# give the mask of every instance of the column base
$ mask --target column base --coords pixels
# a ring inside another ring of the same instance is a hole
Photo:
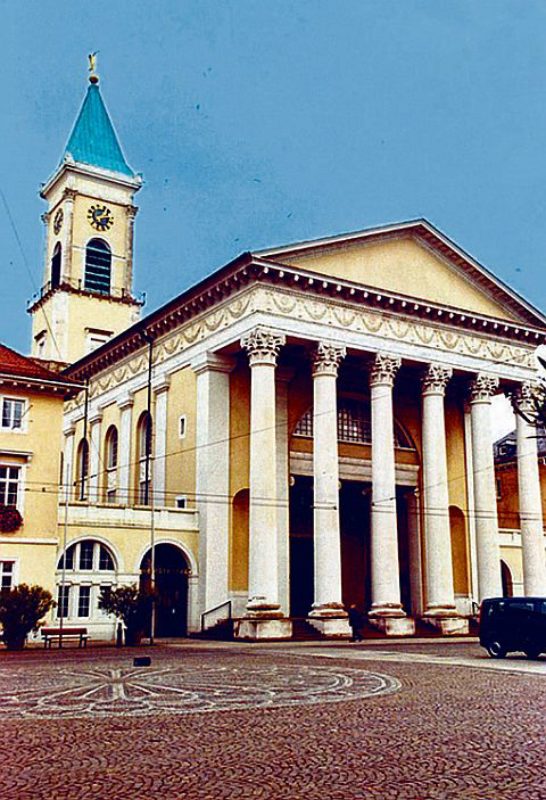
[[[325,636],[336,638],[347,638],[351,636],[351,629],[348,622],[348,616],[342,603],[332,602],[320,605],[314,604],[306,619],[308,623]]]
[[[415,621],[411,618],[404,616],[400,617],[386,616],[382,616],[371,614],[368,617],[369,624],[379,629],[388,636],[412,636],[415,632]]]
[[[443,614],[437,611],[426,612],[420,621],[438,630],[441,634],[446,636],[451,635],[461,635],[468,634],[469,630],[469,626],[468,619],[458,616],[452,612]]]
[[[292,623],[290,619],[285,618],[281,615],[272,617],[250,615],[235,622],[234,631],[234,638],[252,641],[281,640],[290,639],[292,635]]]
[[[308,624],[315,628],[325,637],[345,639],[351,638],[352,634],[349,624],[347,616],[325,617],[311,616],[311,613],[307,619]]]

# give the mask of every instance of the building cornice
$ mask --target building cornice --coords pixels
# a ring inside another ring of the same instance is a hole
[[[95,375],[146,346],[150,338],[156,340],[191,321],[223,300],[233,297],[252,284],[276,287],[295,292],[304,292],[306,297],[330,298],[378,312],[383,312],[411,321],[423,320],[456,331],[464,330],[506,341],[522,343],[534,348],[546,339],[546,328],[533,327],[490,316],[475,313],[456,307],[425,301],[419,298],[381,290],[351,281],[329,277],[309,270],[289,266],[246,253],[132,326],[68,368],[64,374],[80,381]]]

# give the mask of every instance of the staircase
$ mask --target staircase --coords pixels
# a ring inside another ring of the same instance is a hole
[[[296,617],[291,617],[292,625],[292,641],[321,641],[327,638],[304,618]]]

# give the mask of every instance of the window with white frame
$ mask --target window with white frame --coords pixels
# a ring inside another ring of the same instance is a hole
[[[77,616],[80,618],[88,618],[90,615],[91,585],[79,585],[78,601],[78,605]]]
[[[152,441],[152,437],[151,418],[148,412],[143,412],[139,420],[138,427],[138,505],[148,505],[150,502],[150,494],[152,479],[151,461]]]
[[[112,425],[107,432],[105,445],[106,455],[106,502],[110,504],[116,503],[117,497],[117,478],[118,456],[118,433],[116,427]]]
[[[68,585],[58,585],[57,602],[57,607],[56,612],[57,618],[67,618],[69,615],[69,611],[70,591],[71,587]]]
[[[112,586],[116,583],[116,566],[113,554],[107,546],[93,539],[87,539],[68,546],[65,555],[61,555],[57,565],[58,604],[57,615],[70,618],[104,618],[104,613],[97,609],[101,588]],[[64,593],[61,589],[64,583]]]
[[[176,508],[181,509],[186,509],[187,507],[187,497],[184,495],[180,495],[175,498],[175,504]]]
[[[24,421],[26,401],[24,399],[3,397],[2,400],[1,426],[3,430],[22,431],[24,427]]]
[[[15,566],[15,560],[2,560],[0,563],[0,589],[5,590],[13,588],[14,584]]]
[[[21,467],[9,465],[0,465],[0,505],[5,505],[19,507],[21,498],[21,476],[22,472]]]

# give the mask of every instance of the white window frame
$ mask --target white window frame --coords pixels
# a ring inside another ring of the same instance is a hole
[[[98,599],[101,587],[108,585],[113,587],[117,585],[117,578],[118,572],[116,556],[111,545],[98,539],[90,537],[85,537],[67,545],[65,553],[73,546],[73,568],[67,567],[65,571],[65,585],[70,587],[68,606],[68,613],[65,619],[74,623],[79,620],[86,620],[91,622],[103,620],[110,615],[98,610]],[[94,545],[92,563],[92,568],[80,569],[80,562],[81,544],[92,540]],[[90,587],[90,604],[88,617],[79,617],[79,594],[81,586]],[[101,547],[105,547],[108,551],[113,562],[114,570],[99,570]],[[61,566],[56,568],[56,600],[61,585],[63,570]],[[57,565],[62,555],[58,553],[57,560]]]
[[[3,567],[4,563],[9,563],[14,564],[11,573],[11,586],[6,588],[12,588],[18,585],[19,581],[19,560],[16,558],[2,555],[2,557],[0,560],[0,588],[2,584],[2,578],[4,574],[4,570]]]
[[[6,432],[18,434],[22,434],[27,433],[28,427],[27,421],[29,408],[28,403],[28,398],[24,397],[8,395],[0,395],[0,429],[2,432]],[[3,414],[4,402],[17,402],[22,403],[23,408],[21,416],[21,427],[15,428],[10,425],[5,426],[3,423]]]
[[[186,438],[187,432],[187,416],[188,415],[184,414],[179,416],[178,425],[178,434],[180,439]]]
[[[5,460],[0,458],[0,467],[15,468],[20,469],[17,494],[17,502],[16,507],[20,514],[24,516],[25,479],[26,477],[26,465],[19,462]]]

